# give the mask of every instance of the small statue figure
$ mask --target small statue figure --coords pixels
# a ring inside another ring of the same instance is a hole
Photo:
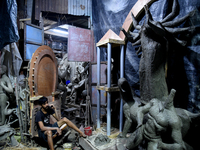
[[[10,127],[9,125],[3,125],[2,127],[1,125],[0,132],[1,137],[0,135],[0,141],[7,139],[9,136],[10,140],[11,146],[21,146],[21,144],[17,142],[17,141],[14,137],[15,133],[15,129]]]
[[[81,71],[83,72],[80,72],[81,80],[88,78],[88,74],[89,68],[90,63],[88,62],[83,62],[82,65],[82,67],[85,69]]]
[[[125,117],[125,122],[123,130],[122,134],[121,132],[118,137],[123,138],[125,138],[128,131],[133,123],[134,123],[135,127],[137,126],[137,120],[136,122],[137,115],[137,111],[141,104],[138,97],[134,96],[134,94],[129,84],[125,78],[121,78],[118,80],[118,84],[120,91],[121,96],[125,103],[123,106],[123,109]]]
[[[61,109],[63,110],[67,108],[65,105],[66,98],[67,96],[67,91],[68,93],[66,84],[67,78],[70,76],[68,75],[70,72],[70,64],[68,62],[67,58],[67,54],[65,54],[59,64],[58,69],[58,81],[59,83],[57,88],[61,91],[62,91],[61,102],[62,100]]]
[[[0,77],[1,75],[0,82],[0,126],[5,124],[6,117],[6,113],[7,114],[9,113],[5,112],[6,107],[7,109],[6,105],[7,107],[7,102],[9,99],[6,93],[13,93],[13,90],[10,80],[6,74],[7,68],[6,66],[2,65],[0,67]]]
[[[68,58],[67,54],[65,54],[59,64],[58,69],[58,75],[60,79],[61,77],[61,81],[63,78],[66,82],[68,79],[67,73],[68,75],[70,72],[70,68],[71,70],[70,65],[67,59]]]
[[[25,78],[24,71],[22,70],[20,70],[20,74],[18,78],[18,84],[20,88],[20,89],[24,89],[25,87]]]
[[[81,97],[81,94],[84,89],[85,85],[85,79],[84,79],[80,81],[79,81],[77,77],[73,77],[72,80],[72,86],[73,84],[71,92],[69,96],[70,96],[72,102],[78,104],[81,102],[78,102],[78,98]]]

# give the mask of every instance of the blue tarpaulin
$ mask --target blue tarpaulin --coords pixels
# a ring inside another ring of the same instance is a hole
[[[195,33],[188,38],[187,35],[180,35],[179,37],[184,40],[187,39],[187,44],[184,48],[182,47],[175,47],[173,51],[177,51],[172,55],[170,57],[169,70],[167,78],[167,82],[169,90],[172,88],[176,88],[176,96],[174,102],[175,106],[187,109],[192,112],[200,111],[200,32],[196,31]],[[93,0],[92,8],[93,10],[93,25],[95,40],[96,43],[102,38],[109,29],[113,30],[118,36],[125,19],[129,12],[138,0],[100,0]],[[128,81],[131,86],[134,90],[136,95],[140,96],[139,81],[139,65],[140,59],[136,54],[135,47],[132,47],[131,43],[127,42],[125,49],[126,50],[125,59],[125,77]],[[193,26],[200,25],[200,0],[178,0],[179,4],[179,13],[175,19],[182,17],[187,14],[193,10],[197,10],[194,16],[180,26],[179,27]],[[155,21],[160,21],[171,12],[172,6],[172,0],[159,0],[150,5],[149,9]],[[106,61],[107,54],[106,49],[101,49],[101,61]],[[141,16],[138,21],[141,26],[145,19],[145,15],[141,13]],[[115,58],[117,51],[111,55]],[[119,74],[119,71],[117,71],[114,73]],[[117,66],[118,69],[119,70],[119,66]]]

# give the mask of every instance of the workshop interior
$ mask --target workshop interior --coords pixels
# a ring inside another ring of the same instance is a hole
[[[0,0],[0,11],[0,149],[5,150],[114,150],[199,150],[198,137],[200,131],[200,0],[194,0],[60,0]]]

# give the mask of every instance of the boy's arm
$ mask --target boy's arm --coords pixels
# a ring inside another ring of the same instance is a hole
[[[51,105],[51,108],[55,111],[53,112],[56,112],[51,115],[58,121],[60,120],[58,117],[58,115],[55,107],[53,106],[55,105]]]
[[[56,116],[58,116],[56,112],[56,109],[54,114],[51,115],[58,121],[59,121],[59,118]]]
[[[62,133],[60,128],[56,127],[48,127],[44,126],[43,122],[41,121],[39,121],[38,124],[41,130],[42,131],[53,130],[57,130],[57,132],[60,136],[61,134]]]

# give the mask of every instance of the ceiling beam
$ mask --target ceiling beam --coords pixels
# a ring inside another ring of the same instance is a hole
[[[68,35],[62,35],[62,34],[49,31],[44,31],[44,34],[48,34],[60,37],[67,38],[68,38]]]
[[[55,22],[50,25],[44,27],[44,31],[54,28],[60,25],[56,22]]]

